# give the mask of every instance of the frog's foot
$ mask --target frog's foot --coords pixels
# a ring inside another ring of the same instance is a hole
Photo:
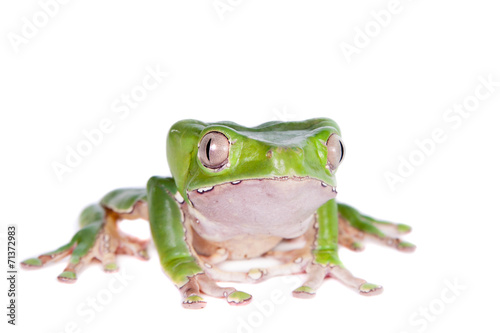
[[[353,276],[351,272],[344,268],[340,266],[334,266],[329,268],[328,275],[337,279],[346,285],[352,288],[362,295],[367,296],[372,296],[380,294],[383,292],[383,287],[372,283],[368,283],[366,280]]]
[[[118,270],[118,266],[116,262],[116,254],[130,254],[144,260],[148,259],[147,249],[148,241],[141,240],[125,235],[118,230],[116,224],[119,215],[112,212],[106,212],[100,205],[91,205],[85,209],[82,215],[86,214],[92,217],[75,235],[70,242],[66,244],[54,251],[43,254],[36,258],[26,260],[20,264],[26,268],[39,268],[51,262],[57,261],[65,257],[70,256],[69,263],[62,273],[58,276],[58,280],[62,282],[71,283],[76,282],[77,277],[77,273],[95,259],[101,262],[105,272],[113,272]]]
[[[354,251],[360,251],[364,249],[362,241],[366,238],[370,238],[380,243],[404,252],[411,252],[415,250],[415,245],[411,243],[401,240],[397,235],[405,234],[411,232],[411,227],[403,224],[399,224],[378,220],[368,216],[360,214],[357,210],[344,204],[339,204],[339,244],[340,244]],[[390,236],[381,230],[383,230],[396,236]]]
[[[182,304],[184,308],[191,309],[203,309],[206,305],[206,301],[201,297],[201,293],[218,298],[225,298],[228,304],[236,306],[250,304],[252,297],[251,295],[231,287],[219,287],[214,280],[205,274],[199,274],[189,278],[189,280],[185,285],[180,288],[181,294],[183,298]]]
[[[371,296],[380,294],[383,290],[382,286],[370,283],[363,279],[355,277],[346,269],[337,265],[330,265],[326,266],[315,263],[311,263],[307,269],[307,279],[302,285],[294,290],[292,294],[294,297],[307,299],[315,296],[318,288],[319,288],[326,277],[333,277],[352,289],[356,290],[360,295]]]

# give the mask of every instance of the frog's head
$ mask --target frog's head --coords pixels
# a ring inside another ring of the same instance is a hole
[[[229,200],[248,200],[257,205],[257,199],[248,197],[250,191],[256,195],[260,192],[262,199],[270,203],[277,200],[287,200],[282,197],[285,192],[292,196],[323,203],[336,196],[335,171],[345,155],[338,125],[331,119],[319,118],[297,122],[269,122],[256,127],[249,128],[230,122],[206,123],[194,120],[182,120],[173,125],[167,139],[167,155],[170,168],[178,188],[183,198],[196,205],[199,196],[207,199],[224,197]]]

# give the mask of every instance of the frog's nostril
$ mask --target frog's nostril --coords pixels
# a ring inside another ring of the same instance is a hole
[[[266,156],[268,159],[272,158],[273,154],[273,152],[274,151],[271,150],[267,151]]]

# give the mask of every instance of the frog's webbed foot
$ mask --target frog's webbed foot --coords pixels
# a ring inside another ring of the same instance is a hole
[[[239,291],[232,287],[221,287],[210,277],[205,274],[199,274],[189,278],[188,282],[179,289],[183,298],[182,304],[184,308],[193,309],[203,309],[206,305],[206,301],[200,296],[202,293],[216,298],[225,298],[228,304],[237,306],[249,304],[253,296],[244,292]]]
[[[37,257],[23,261],[21,264],[24,268],[39,268],[49,263],[63,259],[65,257],[70,256],[69,263],[62,273],[58,276],[58,280],[62,282],[71,283],[76,282],[77,277],[77,273],[94,260],[99,260],[102,264],[105,272],[113,272],[118,270],[118,266],[116,262],[116,254],[129,254],[143,260],[149,259],[147,252],[148,240],[141,240],[124,234],[117,229],[116,223],[120,214],[106,210],[101,205],[91,205],[82,212],[82,216],[88,216],[89,220],[74,236],[71,241],[54,251],[43,254]]]
[[[412,228],[404,224],[399,224],[378,220],[360,213],[354,208],[344,204],[338,204],[339,216],[339,225],[338,240],[340,244],[354,251],[360,251],[365,248],[362,242],[366,237],[388,246],[404,252],[411,252],[415,250],[415,245],[411,243],[401,240],[398,235],[409,233]],[[394,236],[387,235],[392,233]]]

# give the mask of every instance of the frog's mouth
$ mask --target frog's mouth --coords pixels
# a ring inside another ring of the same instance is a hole
[[[257,234],[278,236],[284,238],[296,238],[305,232],[312,221],[311,217],[319,207],[329,200],[335,198],[337,193],[336,188],[317,179],[306,177],[281,177],[279,178],[270,178],[239,180],[208,187],[196,189],[188,192],[188,196],[193,205],[195,211],[199,214],[196,229],[203,234],[218,232],[223,234],[216,238],[224,238],[234,236],[238,234]],[[203,224],[209,224],[212,229],[203,230]]]

